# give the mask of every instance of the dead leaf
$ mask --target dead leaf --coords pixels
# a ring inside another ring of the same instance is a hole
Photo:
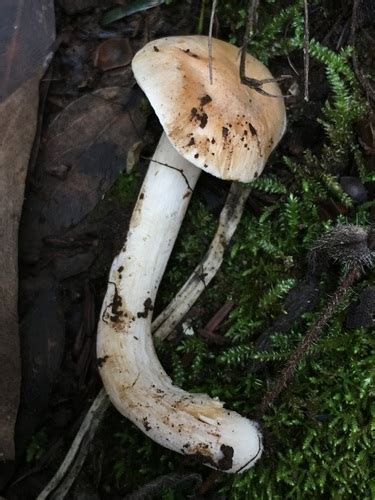
[[[115,38],[102,42],[97,49],[94,58],[94,65],[102,71],[106,71],[130,64],[133,56],[132,49],[129,40],[126,38]]]
[[[66,12],[68,14],[73,14],[94,8],[99,7],[108,6],[113,4],[113,0],[58,0],[58,2],[61,6]]]
[[[17,305],[18,297],[18,229],[24,195],[24,188],[28,162],[36,128],[38,106],[39,74],[17,89],[6,101],[0,104],[0,246],[1,250],[0,263],[0,328],[0,393],[1,397],[0,414],[0,459],[12,460],[14,456],[13,430],[18,407],[20,384],[20,370]]]
[[[56,380],[64,344],[64,319],[61,315],[61,304],[56,290],[58,282],[64,281],[86,270],[94,262],[97,241],[95,224],[91,231],[86,230],[88,215],[102,199],[117,177],[119,172],[125,168],[128,151],[143,133],[146,116],[141,110],[142,93],[118,87],[102,89],[86,95],[67,106],[47,128],[33,174],[30,191],[26,197],[20,239],[23,251],[20,259],[30,262],[40,261],[33,267],[24,266],[25,274],[31,268],[29,276],[21,281],[23,374],[25,382],[22,388],[22,402],[17,425],[17,449],[21,452],[30,436],[45,416],[53,384]],[[108,216],[109,225],[113,231],[113,214]],[[105,238],[102,231],[100,237]]]
[[[55,35],[54,0],[1,0],[0,32],[0,103],[24,82],[32,77],[46,61],[51,53]]]
[[[33,278],[30,287],[34,296],[33,304],[23,318],[20,327],[22,362],[22,384],[20,408],[17,420],[16,431],[16,437],[17,451],[19,455],[23,454],[25,449],[42,417],[46,414],[50,395],[60,367],[64,350],[65,334],[65,328],[63,310],[59,303],[58,290],[58,281],[45,272],[45,276]]]
[[[102,89],[82,97],[66,107],[50,125],[47,130],[37,163],[39,168],[38,174],[41,179],[38,188],[31,191],[26,198],[21,231],[22,258],[30,263],[38,260],[43,238],[62,234],[68,229],[76,225],[87,216],[110,188],[120,172],[125,168],[129,149],[141,137],[146,118],[145,114],[140,110],[141,94],[137,91],[117,87]],[[60,171],[63,164],[66,175],[64,179],[57,177],[55,171]]]

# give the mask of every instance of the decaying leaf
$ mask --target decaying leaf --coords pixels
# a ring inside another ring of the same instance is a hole
[[[80,12],[86,11],[86,10],[98,7],[102,7],[106,5],[110,6],[114,2],[111,0],[58,0],[58,2],[61,6],[66,12],[68,14],[74,14]]]
[[[14,428],[19,399],[20,383],[20,370],[17,303],[18,303],[18,230],[24,196],[24,188],[28,164],[37,124],[39,93],[39,81],[52,50],[52,46],[55,36],[54,7],[53,0],[31,0],[26,2],[19,0],[2,0],[0,8],[0,201],[0,246],[2,250],[0,258],[0,323],[2,327],[0,331],[0,460],[12,460],[14,456]]]
[[[24,82],[33,76],[48,59],[48,55],[52,53],[52,48],[55,37],[54,0],[2,0],[0,8],[0,103]]]
[[[0,412],[0,460],[12,460],[14,455],[13,430],[18,407],[20,384],[20,370],[17,303],[18,299],[18,228],[24,196],[24,187],[28,163],[35,132],[37,119],[39,82],[40,75],[36,75],[20,87],[4,102],[0,106],[0,246],[1,250],[0,259],[0,322],[2,326],[0,330],[0,393],[1,397]]]
[[[61,297],[57,292],[59,283],[85,271],[95,259],[96,242],[93,233],[96,228],[88,223],[86,217],[101,200],[113,183],[121,170],[125,169],[129,150],[142,137],[146,116],[141,110],[142,93],[125,88],[113,87],[99,90],[73,101],[51,123],[43,136],[35,170],[30,178],[30,188],[25,201],[20,236],[22,262],[30,264],[31,273],[21,281],[22,324],[22,351],[24,383],[22,389],[20,411],[17,423],[18,448],[21,453],[31,436],[46,414],[52,388],[60,368],[65,339],[65,321],[61,311]],[[109,216],[109,228],[114,218]],[[83,353],[86,367],[87,356]]]
[[[165,0],[134,0],[127,6],[114,8],[109,11],[103,16],[102,23],[104,25],[109,24],[131,15],[135,13],[144,11],[155,7],[164,3]]]
[[[143,128],[146,117],[140,110],[141,93],[118,87],[99,90],[78,99],[64,109],[50,125],[46,132],[38,160],[39,175],[42,180],[39,184],[38,189],[34,189],[28,194],[25,205],[21,233],[21,243],[23,250],[23,259],[30,262],[38,261],[40,249],[44,238],[60,234],[78,223],[93,209],[115,180],[119,172],[126,168],[128,149],[140,138],[139,131]],[[63,179],[56,172],[64,172]]]
[[[115,39],[110,39],[103,42],[99,45],[95,53],[94,60],[94,65],[102,71],[106,71],[130,64],[133,56],[132,49],[129,40],[126,38],[113,38]]]

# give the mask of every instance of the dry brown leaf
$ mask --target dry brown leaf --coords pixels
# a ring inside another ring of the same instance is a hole
[[[0,104],[0,246],[1,250],[0,261],[0,335],[0,460],[12,460],[14,456],[13,431],[18,408],[20,384],[20,367],[17,306],[18,298],[18,228],[24,196],[24,189],[28,163],[37,123],[39,84],[39,74],[19,87],[6,101]]]
[[[78,99],[66,107],[48,127],[37,162],[41,181],[37,189],[33,189],[28,195],[25,204],[21,232],[22,257],[29,262],[37,262],[44,237],[62,234],[68,229],[78,224],[96,206],[116,179],[120,171],[125,169],[129,149],[139,138],[147,117],[141,110],[141,93],[127,89],[116,87],[99,90]],[[64,175],[55,175],[61,171]]]
[[[0,7],[0,103],[24,82],[32,77],[46,61],[47,56],[52,53],[53,44],[55,37],[55,28],[54,5],[53,0],[1,0]]]
[[[102,71],[107,71],[130,64],[133,54],[129,40],[126,38],[117,38],[103,41],[97,48],[94,57],[94,65]]]

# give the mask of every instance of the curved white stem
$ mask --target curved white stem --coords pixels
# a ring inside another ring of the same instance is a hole
[[[217,273],[223,261],[225,250],[229,243],[241,219],[243,211],[251,190],[249,186],[233,182],[220,216],[218,228],[205,256],[202,260],[196,267],[188,279],[172,300],[167,306],[152,323],[152,330],[156,338],[165,339],[174,329],[193,305]]]
[[[179,453],[198,456],[206,465],[228,472],[239,472],[251,467],[260,456],[262,449],[261,435],[256,424],[236,413],[223,408],[223,403],[203,394],[191,394],[175,387],[159,362],[155,352],[151,335],[151,316],[156,293],[190,198],[200,171],[181,157],[173,148],[166,137],[162,136],[147,174],[131,219],[127,241],[112,265],[107,293],[105,297],[99,322],[97,348],[101,375],[109,397],[118,410],[150,437],[160,444]],[[165,163],[175,168],[159,164]]]

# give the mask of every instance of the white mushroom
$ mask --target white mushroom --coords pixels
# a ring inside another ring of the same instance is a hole
[[[166,134],[162,136],[146,176],[131,219],[126,243],[112,265],[107,293],[105,297],[98,328],[97,351],[101,377],[111,400],[118,410],[158,443],[181,454],[198,456],[206,465],[228,472],[241,472],[252,466],[260,457],[262,450],[262,437],[257,424],[235,412],[223,408],[223,403],[203,394],[191,394],[175,386],[158,361],[151,338],[151,319],[155,296],[201,168],[221,178],[249,182],[261,172],[270,153],[283,134],[286,122],[283,100],[262,96],[239,82],[238,48],[221,41],[213,39],[213,85],[208,80],[207,38],[198,36],[166,38],[149,43],[133,59],[134,75],[155,109]],[[248,55],[246,73],[257,79],[271,78],[270,73],[259,61]],[[268,93],[280,95],[279,87],[273,82],[264,87]]]

